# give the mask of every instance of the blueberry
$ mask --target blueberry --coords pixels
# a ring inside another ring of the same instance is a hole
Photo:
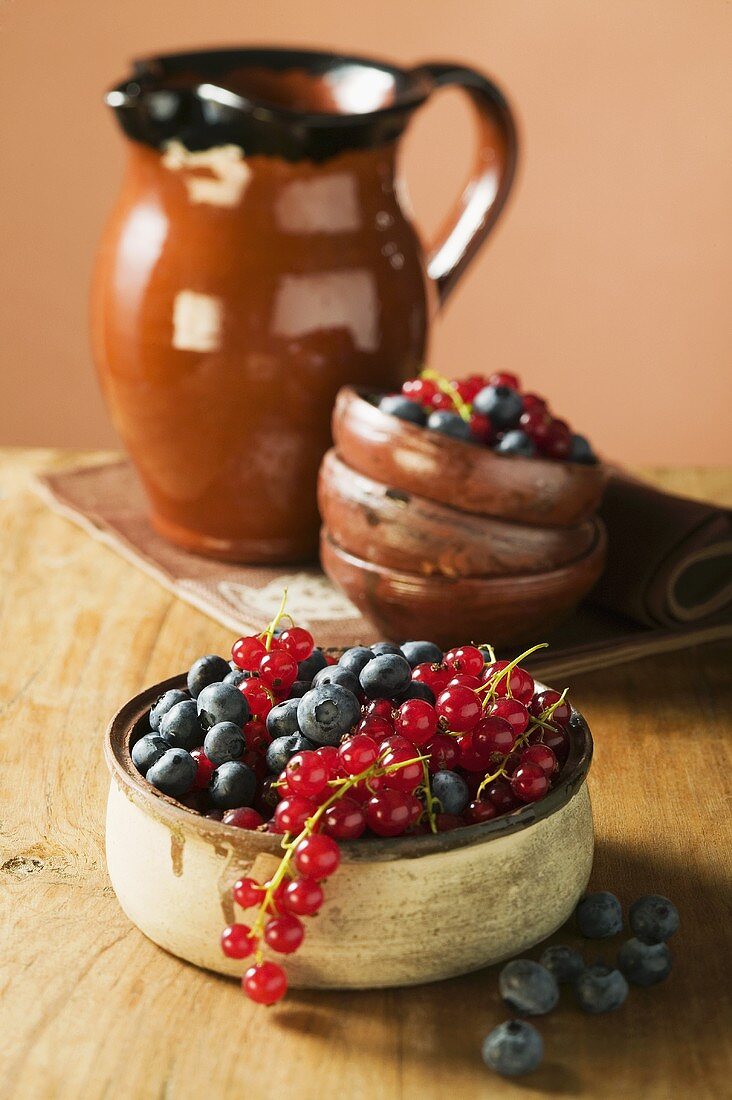
[[[254,798],[256,787],[256,779],[254,771],[248,766],[238,761],[228,761],[217,767],[213,774],[209,791],[211,804],[216,808],[222,810],[251,805]]]
[[[278,738],[287,737],[300,732],[297,720],[297,714],[299,698],[285,700],[275,705],[270,711],[266,719],[266,729],[272,738]]]
[[[311,687],[311,681],[297,680],[292,686],[289,693],[289,699],[300,699]]]
[[[629,989],[627,981],[620,971],[602,964],[597,964],[585,969],[575,982],[574,991],[579,1006],[585,1011],[592,1014],[601,1014],[617,1010],[626,999]]]
[[[668,946],[663,942],[650,944],[633,937],[621,947],[617,959],[618,968],[631,984],[647,987],[667,979],[672,967],[672,958]]]
[[[391,395],[381,398],[378,404],[379,410],[395,417],[421,426],[425,424],[427,418],[424,409],[415,401],[401,395]]]
[[[187,676],[187,685],[191,696],[195,699],[204,688],[213,683],[223,681],[224,677],[231,671],[228,662],[219,656],[213,655],[207,655],[198,659],[191,667]]]
[[[371,649],[363,646],[356,646],[347,650],[341,657],[339,661],[339,666],[346,669],[357,677],[368,662],[372,660],[375,655]]]
[[[510,387],[502,385],[485,387],[475,396],[473,404],[474,411],[488,417],[495,429],[502,430],[514,427],[518,422],[523,410],[523,401],[518,392]]]
[[[430,414],[426,425],[428,430],[449,436],[453,438],[472,443],[474,439],[468,423],[459,414],[445,410],[439,410]]]
[[[594,939],[611,937],[621,932],[623,926],[621,904],[611,892],[603,891],[586,895],[581,899],[576,908],[575,915],[579,931],[584,937]]]
[[[151,709],[149,717],[150,728],[154,731],[158,731],[163,717],[175,704],[189,699],[189,694],[181,689],[171,689],[159,697]]]
[[[276,737],[267,748],[266,759],[267,768],[272,773],[277,775],[284,770],[290,758],[299,752],[311,750],[314,744],[298,733],[290,735]]]
[[[536,453],[536,447],[534,443],[527,433],[519,429],[514,429],[507,432],[496,446],[495,451],[502,454],[511,454],[526,457],[534,457]]]
[[[243,756],[246,750],[246,744],[241,726],[228,721],[221,721],[210,728],[204,740],[204,753],[213,764],[219,765],[229,761],[238,759]]]
[[[540,1015],[550,1012],[556,1005],[559,998],[559,988],[554,975],[546,968],[533,960],[525,959],[514,959],[501,970],[499,977],[499,990],[502,998],[514,1010],[526,1015]]]
[[[355,674],[347,669],[338,665],[333,665],[319,671],[313,679],[312,686],[331,683],[340,685],[356,695],[360,692],[359,680]]]
[[[298,668],[297,679],[303,681],[310,683],[317,672],[324,668],[328,663],[322,649],[316,647],[308,658],[299,663]]]
[[[297,713],[298,721],[302,734],[318,745],[337,745],[343,735],[357,723],[360,717],[360,704],[355,695],[346,688],[336,684],[319,684],[300,699]],[[370,662],[366,669],[370,668],[380,660],[389,658],[380,658]]]
[[[503,1076],[520,1076],[531,1072],[539,1066],[543,1058],[544,1048],[543,1041],[537,1029],[530,1023],[520,1020],[511,1020],[501,1024],[488,1034],[482,1045],[482,1057],[487,1066]]]
[[[137,769],[141,774],[146,775],[147,771],[155,764],[170,747],[168,743],[159,736],[153,733],[149,733],[140,738],[131,749],[131,757]]]
[[[188,793],[192,786],[197,770],[196,762],[190,754],[182,748],[169,748],[146,773],[146,780],[159,790],[172,797],[180,797]]]
[[[401,648],[395,644],[386,642],[379,642],[370,647],[373,656],[382,656],[386,654],[401,654]]]
[[[540,958],[541,965],[551,972],[559,984],[572,984],[584,970],[584,962],[580,953],[570,947],[563,945],[552,945],[545,949]]]
[[[427,641],[407,641],[400,648],[402,654],[409,663],[412,668],[423,663],[431,664],[436,663],[441,663],[443,656],[442,650],[434,643]]]
[[[204,688],[200,693],[197,700],[197,707],[199,719],[202,727],[207,730],[218,723],[230,722],[242,728],[249,717],[249,707],[245,696],[233,684],[215,683]]]
[[[629,912],[629,923],[632,931],[639,940],[649,944],[665,942],[678,930],[680,921],[678,911],[674,905],[669,899],[659,895],[648,895],[640,898],[633,903]]]
[[[390,698],[402,691],[406,691],[411,680],[411,669],[408,662],[401,654],[387,653],[376,657],[364,667],[360,674],[360,686],[368,698]]]
[[[198,717],[196,702],[190,698],[174,705],[163,717],[160,724],[159,735],[172,747],[182,748],[189,751],[201,745],[203,738],[203,734]]]
[[[569,460],[578,463],[592,465],[597,463],[597,459],[588,440],[584,436],[577,434],[573,434],[571,438],[569,454],[568,455]]]
[[[464,811],[470,800],[469,788],[465,780],[455,772],[447,770],[440,770],[432,778],[432,790],[434,795],[440,802],[443,812],[447,814],[458,815]]]
[[[394,701],[399,704],[409,699],[421,699],[433,705],[435,702],[435,695],[428,685],[418,681],[411,681],[405,690],[394,695]]]
[[[253,673],[248,671],[236,668],[229,672],[222,682],[225,684],[230,684],[236,687],[247,680],[253,677]]]

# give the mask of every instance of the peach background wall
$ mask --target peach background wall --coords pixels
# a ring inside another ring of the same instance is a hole
[[[154,0],[18,0],[0,3],[0,333],[3,410],[0,442],[92,446],[114,441],[96,386],[87,345],[87,284],[96,240],[121,178],[123,142],[100,100],[103,89],[125,75],[129,57],[159,51],[241,43],[305,44],[369,53],[407,63],[440,58],[465,61],[490,72],[507,90],[521,118],[524,157],[513,201],[489,244],[451,301],[432,344],[432,364],[448,374],[501,368],[518,371],[605,452],[626,461],[711,464],[732,461],[730,335],[732,150],[730,144],[732,4],[722,0],[372,0]],[[405,164],[420,225],[433,232],[468,168],[472,123],[458,93],[447,92],[420,116],[408,138]]]

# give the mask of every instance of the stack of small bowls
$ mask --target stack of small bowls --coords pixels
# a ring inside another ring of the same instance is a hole
[[[324,570],[381,633],[395,640],[425,636],[446,647],[467,638],[501,647],[540,640],[566,618],[599,579],[605,560],[605,532],[596,514],[606,478],[604,466],[497,454],[484,445],[466,443],[425,429],[380,411],[366,393],[346,386],[338,395],[333,418],[334,447],[324,458],[319,477],[319,502],[322,519],[321,558]]]

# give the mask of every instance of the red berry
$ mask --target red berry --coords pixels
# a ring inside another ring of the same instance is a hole
[[[437,698],[436,709],[440,718],[444,719],[449,729],[459,733],[466,732],[474,728],[481,716],[481,701],[478,695],[471,689],[459,685],[447,688]]]
[[[385,783],[388,788],[408,792],[412,792],[419,786],[423,779],[423,767],[420,761],[413,760],[414,750],[400,748],[389,752],[382,758],[382,764],[386,768],[396,764],[402,765],[384,776]],[[411,764],[406,762],[412,760]]]
[[[340,862],[340,853],[338,846],[331,837],[315,834],[306,838],[298,844],[294,856],[294,862],[301,875],[319,880],[329,877],[337,870]]]
[[[335,778],[339,773],[339,763],[338,746],[322,746],[314,752],[320,758],[324,765],[328,774],[329,779]]]
[[[338,750],[340,767],[345,775],[352,776],[357,775],[371,767],[377,761],[379,754],[379,748],[377,742],[369,735],[357,732],[341,744]]]
[[[436,696],[442,692],[453,675],[453,670],[442,664],[433,664],[423,663],[415,667],[412,673],[412,680],[422,683],[429,687]]]
[[[252,716],[259,719],[264,720],[274,704],[274,697],[271,691],[259,679],[253,678],[242,682],[238,687],[247,700]]]
[[[297,678],[297,660],[286,650],[281,649],[268,652],[262,659],[259,668],[260,679],[275,692],[288,692]]]
[[[306,751],[297,754],[290,758],[285,770],[285,775],[289,789],[302,795],[306,798],[313,798],[318,795],[326,788],[328,781],[328,772],[325,762],[313,751]]]
[[[314,640],[309,631],[296,626],[285,629],[279,637],[279,644],[285,650],[298,662],[305,660],[312,654],[314,647]]]
[[[414,822],[414,803],[419,801],[404,791],[393,789],[386,789],[370,799],[366,805],[366,815],[369,828],[378,835],[389,837],[401,835]]]
[[[498,661],[486,666],[482,676],[483,682],[494,681],[493,688],[495,694],[502,697],[509,695],[509,686],[511,696],[525,705],[529,705],[534,693],[534,681],[528,672],[518,666],[514,667],[508,675],[496,676],[507,668],[510,662],[504,661]]]
[[[488,384],[492,386],[506,386],[516,390],[520,390],[520,382],[518,378],[515,374],[506,372],[494,372],[489,377]]]
[[[444,663],[458,672],[476,676],[482,672],[485,663],[482,652],[476,647],[468,645],[454,648],[447,652],[444,657]]]
[[[455,407],[453,397],[439,389],[432,398],[429,405],[436,411],[440,410],[454,411]]]
[[[472,732],[461,735],[457,740],[460,751],[459,765],[467,772],[484,774],[491,764],[493,751],[482,743],[481,738],[476,745],[473,732]]]
[[[438,726],[438,717],[435,708],[424,700],[412,699],[404,702],[399,708],[396,714],[394,728],[397,733],[402,735],[417,746],[423,746],[436,735]]]
[[[238,639],[234,644],[231,651],[232,659],[238,668],[247,671],[256,671],[262,658],[266,651],[264,643],[257,637],[246,636]]]
[[[385,776],[372,776],[361,781],[349,789],[349,796],[361,804],[386,787]]]
[[[525,431],[540,449],[544,446],[548,437],[551,419],[547,411],[539,406],[533,406],[522,413],[519,423],[521,429]]]
[[[322,820],[323,832],[327,835],[340,840],[349,840],[356,839],[362,835],[366,827],[366,815],[360,803],[354,799],[344,796],[334,803],[324,812]]]
[[[536,763],[521,763],[514,772],[511,781],[511,788],[514,794],[523,802],[527,803],[539,800],[545,796],[549,789],[549,778],[542,768]]]
[[[551,748],[544,744],[539,743],[527,746],[521,754],[521,763],[532,763],[537,765],[543,770],[546,775],[550,777],[556,773],[558,769],[558,763],[556,755]]]
[[[490,445],[493,440],[493,427],[489,417],[483,415],[478,413],[473,413],[470,418],[469,422],[469,426],[471,434],[476,441],[485,445]]]
[[[261,751],[247,749],[244,754],[240,759],[240,762],[245,764],[253,770],[258,781],[263,782],[268,773],[265,756]]]
[[[567,424],[563,420],[555,419],[550,422],[544,439],[541,444],[541,450],[543,454],[550,458],[562,460],[567,458],[571,445],[571,432]]]
[[[487,383],[485,377],[478,375],[471,375],[466,378],[459,381],[456,384],[459,394],[466,403],[471,404],[479,391],[486,387]]]
[[[568,732],[563,729],[551,730],[545,729],[541,729],[530,735],[528,741],[533,744],[542,743],[551,749],[554,753],[560,766],[564,764],[568,756],[570,744]]]
[[[254,942],[251,936],[251,928],[244,924],[233,924],[224,928],[221,934],[221,947],[224,954],[230,958],[241,959],[249,956],[254,949]]]
[[[462,686],[475,690],[481,686],[482,682],[478,677],[463,673],[456,673],[448,683],[447,687]]]
[[[289,913],[284,913],[283,915],[271,918],[265,925],[264,934],[264,939],[268,946],[278,953],[289,954],[297,950],[304,939],[304,927],[298,917]]]
[[[280,903],[284,910],[300,915],[314,915],[320,908],[324,899],[322,887],[316,880],[308,878],[301,878],[293,880],[286,884]]]
[[[492,819],[496,817],[498,812],[494,804],[489,801],[475,800],[469,804],[465,813],[466,820],[471,824],[478,824]]]
[[[381,718],[392,724],[393,705],[391,701],[384,698],[371,700],[366,706],[364,713],[366,718],[372,716]]]
[[[298,794],[295,794],[284,799],[277,805],[274,818],[276,832],[296,834],[300,833],[309,817],[315,812],[316,806],[312,801]]]
[[[421,404],[430,404],[433,398],[438,391],[435,383],[427,379],[415,378],[406,381],[402,386],[402,394]]]
[[[395,730],[391,721],[377,715],[368,715],[360,721],[356,728],[356,733],[366,735],[370,738],[378,742],[392,735]]]
[[[529,723],[529,713],[525,705],[514,698],[503,697],[497,699],[488,712],[490,716],[500,718],[507,722],[511,727],[516,738],[524,733]]]
[[[452,770],[459,760],[460,754],[460,749],[456,739],[444,734],[438,734],[423,747],[423,753],[430,756],[428,766],[431,773],[441,770]]]
[[[251,807],[239,807],[241,808],[230,809],[225,812],[222,819],[223,823],[229,825],[239,828],[250,830],[254,830],[264,823],[264,819],[261,814]]]
[[[511,752],[516,738],[516,734],[510,723],[503,717],[491,714],[480,721],[470,735],[471,741],[470,748],[482,757],[487,753],[489,761],[494,754],[504,756]]]
[[[277,963],[266,960],[249,968],[244,975],[242,982],[243,990],[250,999],[259,1004],[270,1005],[278,1001],[285,995],[287,988],[287,979],[284,971]]]
[[[262,752],[266,750],[272,739],[266,728],[265,723],[258,719],[252,719],[246,723],[243,730],[247,748],[249,749]]]
[[[208,788],[213,772],[215,768],[211,761],[207,758],[202,748],[192,750],[191,755],[196,762],[197,768],[193,783],[193,787],[198,790],[202,790]]]
[[[399,752],[403,751],[410,754],[403,759],[407,759],[418,754],[414,745],[410,740],[399,734],[393,733],[379,742],[379,754],[382,756],[389,752]]]
[[[524,409],[527,410],[534,408],[539,408],[543,410],[548,410],[548,405],[545,399],[533,393],[527,393],[523,395],[523,401]]]
[[[498,778],[486,788],[485,796],[496,808],[499,813],[505,813],[516,808],[518,801],[507,779]]]
[[[263,887],[253,879],[248,877],[244,877],[236,881],[232,889],[232,894],[235,901],[238,905],[245,909],[251,908],[260,904],[263,896]]]
[[[533,696],[530,705],[530,713],[536,717],[540,717],[542,713],[560,699],[560,694],[552,689],[547,689]],[[555,708],[548,720],[553,724],[563,728],[570,722],[572,711],[569,703],[566,699]]]

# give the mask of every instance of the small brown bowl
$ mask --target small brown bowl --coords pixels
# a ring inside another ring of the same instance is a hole
[[[583,717],[573,712],[570,754],[557,784],[544,799],[487,822],[436,835],[362,840],[341,843],[341,867],[326,886],[326,902],[317,918],[307,919],[303,948],[287,959],[288,980],[294,987],[357,988],[411,985],[464,973],[523,952],[555,932],[570,915],[587,884],[593,857],[593,824],[586,779],[592,756],[592,735]],[[251,921],[253,915],[233,908],[231,885],[244,874],[264,883],[279,865],[281,837],[240,829],[195,814],[153,788],[135,769],[129,748],[147,729],[149,708],[165,690],[186,685],[183,674],[148,689],[124,705],[112,721],[105,738],[105,757],[111,775],[106,824],[107,865],[112,883],[125,914],[155,943],[192,963],[231,976],[240,976],[252,960],[228,960],[220,950],[220,930],[233,920]]]
[[[598,580],[604,564],[606,540],[603,525],[596,520],[596,540],[589,552],[575,562],[552,571],[509,577],[465,577],[425,576],[381,567],[345,551],[335,543],[327,530],[321,531],[321,562],[325,572],[385,637],[397,642],[416,637],[429,638],[444,648],[469,640],[504,647],[541,640],[571,612]]]
[[[352,469],[398,489],[469,512],[537,526],[572,526],[592,516],[600,502],[606,478],[604,466],[496,454],[488,447],[461,442],[385,414],[367,400],[364,392],[345,386],[338,394],[333,416],[333,436],[338,454]]]
[[[341,460],[333,448],[325,456],[319,473],[318,498],[321,517],[334,542],[343,549],[365,560],[387,568],[426,576],[435,574],[451,577],[508,576],[551,571],[587,555],[597,539],[597,526],[592,519],[571,527],[537,527],[469,513],[390,486],[358,473]]]

